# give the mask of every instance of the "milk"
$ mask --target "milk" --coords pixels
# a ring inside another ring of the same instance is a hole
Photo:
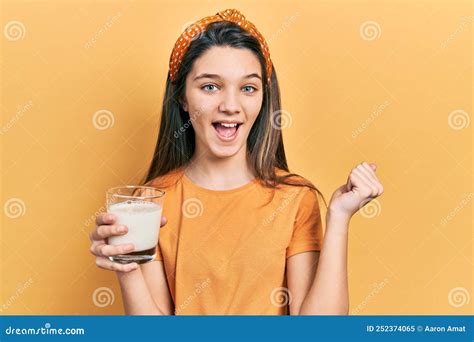
[[[124,225],[128,227],[128,232],[124,235],[116,236],[112,236],[108,238],[109,245],[115,245],[131,243],[135,246],[134,252],[146,250],[154,247],[158,244],[160,224],[162,211],[162,206],[154,202],[138,201],[124,201],[126,202],[117,203],[109,205],[108,212],[116,215],[117,219],[115,224],[120,225]]]

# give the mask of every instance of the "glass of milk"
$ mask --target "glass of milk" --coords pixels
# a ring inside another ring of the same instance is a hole
[[[108,238],[108,244],[113,245],[118,245],[132,243],[136,247],[131,253],[120,255],[109,256],[109,260],[123,264],[135,262],[141,264],[154,260],[156,253],[156,247],[158,243],[161,217],[162,213],[164,192],[156,188],[147,186],[132,186],[128,185],[109,189],[106,194],[107,212],[115,215],[117,219],[115,225],[124,225],[128,227],[128,233],[118,236],[112,236]]]

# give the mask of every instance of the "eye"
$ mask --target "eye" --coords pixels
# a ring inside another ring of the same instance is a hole
[[[255,87],[251,86],[245,86],[242,88],[244,91],[245,92],[252,93],[258,90]]]
[[[203,86],[202,85],[201,89],[207,92],[211,92],[217,89],[217,86],[213,84],[207,84]]]

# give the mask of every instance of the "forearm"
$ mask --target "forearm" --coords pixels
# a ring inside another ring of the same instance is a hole
[[[349,308],[348,282],[347,271],[347,258],[348,230],[349,218],[338,217],[334,216],[328,211],[326,218],[326,231],[320,256],[317,271],[311,287],[301,306],[299,315],[310,315],[333,314],[342,315],[348,314]]]
[[[120,285],[123,301],[126,316],[127,315],[162,315],[164,314],[156,305],[148,288],[140,267],[138,269],[127,273],[121,272],[116,272]]]

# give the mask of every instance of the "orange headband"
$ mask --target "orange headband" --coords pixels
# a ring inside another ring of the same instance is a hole
[[[169,67],[171,80],[175,82],[181,63],[182,59],[192,41],[200,35],[206,28],[210,24],[215,22],[226,21],[232,22],[237,24],[260,42],[261,49],[265,58],[268,83],[270,83],[272,67],[268,45],[263,37],[252,23],[246,20],[244,15],[241,14],[238,10],[232,9],[229,9],[219,12],[215,15],[206,17],[188,26],[181,35],[176,42],[170,57]]]

